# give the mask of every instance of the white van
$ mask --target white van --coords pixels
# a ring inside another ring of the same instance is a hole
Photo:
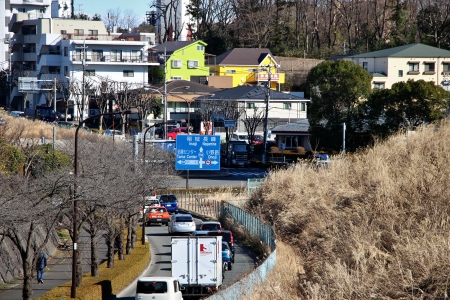
[[[179,282],[177,278],[173,277],[142,277],[137,280],[135,300],[183,300],[182,294]]]
[[[231,140],[246,141],[244,142],[248,143],[248,134],[246,133],[234,132],[232,135]]]

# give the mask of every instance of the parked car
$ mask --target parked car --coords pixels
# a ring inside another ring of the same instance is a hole
[[[263,135],[261,135],[255,134],[253,137],[252,141],[252,145],[258,145],[263,144],[264,140],[264,139]]]
[[[107,129],[103,134],[106,136],[114,137],[115,139],[124,140],[125,140],[125,137],[121,131],[117,130],[115,130]]]
[[[222,259],[224,266],[224,270],[232,270],[232,256],[231,251],[227,242],[223,241],[222,242]]]
[[[164,134],[164,125],[160,125],[162,126],[155,127],[155,136],[156,134],[159,138],[163,138]],[[173,128],[176,128],[176,125],[169,124],[171,125],[167,125],[167,129],[169,133]]]
[[[59,127],[68,128],[77,128],[77,125],[73,123],[64,121],[58,121],[57,124]]]
[[[168,211],[170,213],[178,213],[178,201],[176,196],[172,194],[163,194],[158,196],[161,205],[165,207]]]
[[[191,234],[192,234],[192,236],[196,229],[196,225],[193,217],[189,214],[176,214],[171,216],[168,226],[168,231],[169,235],[171,235],[175,233],[186,233]]]
[[[136,292],[135,299],[138,300],[183,300],[180,284],[177,278],[173,277],[142,277],[137,280],[136,288]]]
[[[317,153],[314,155],[314,159],[313,162],[318,166],[328,167],[328,165],[330,162],[330,158],[328,154],[324,153]]]
[[[170,218],[170,216],[166,208],[162,206],[152,206],[148,208],[148,220],[146,223],[147,226],[153,223],[156,223],[164,225],[168,225]]]
[[[188,127],[176,127],[168,131],[167,138],[167,139],[171,140],[175,140],[177,135],[180,134],[188,134],[189,130]]]
[[[216,221],[206,221],[201,223],[200,228],[201,231],[217,231],[221,232],[222,231],[222,227],[220,222]]]
[[[20,111],[11,111],[9,114],[14,117],[25,117],[25,116],[24,112]]]

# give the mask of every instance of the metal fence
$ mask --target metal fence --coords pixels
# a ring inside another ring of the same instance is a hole
[[[276,249],[276,238],[275,233],[271,227],[252,215],[246,212],[240,208],[228,203],[223,202],[221,206],[221,217],[230,217],[235,220],[238,224],[242,225],[250,234],[254,236],[258,236],[261,241],[266,245],[269,246],[272,251]]]
[[[220,202],[212,199],[208,199],[206,196],[202,195],[183,194],[181,195],[177,195],[178,202],[178,206],[180,209],[184,209],[195,212],[199,214],[208,216],[213,217],[217,219],[219,218],[220,210]]]

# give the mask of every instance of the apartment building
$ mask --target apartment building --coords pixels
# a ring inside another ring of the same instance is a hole
[[[74,19],[50,19],[22,20],[16,17],[12,19],[9,25],[10,30],[15,34],[12,57],[15,69],[13,71],[15,77],[35,77],[39,82],[40,88],[50,88],[53,78],[66,86],[80,84],[83,80],[91,86],[99,85],[103,82],[113,82],[117,84],[117,89],[130,85],[141,87],[148,84],[148,65],[159,65],[159,62],[149,62],[148,51],[150,41],[154,42],[154,37],[149,38],[148,34],[133,33],[113,34],[107,31],[103,22]],[[24,93],[19,91],[18,87],[14,86],[11,93],[11,107],[19,110],[27,108],[33,109],[36,105],[49,104],[49,91],[36,91],[36,93]],[[82,115],[81,107],[85,108],[84,115],[88,116],[89,102],[89,93],[83,91],[84,99],[79,95],[71,94],[71,104],[70,113],[76,118]],[[63,95],[57,94],[57,101],[61,99]]]

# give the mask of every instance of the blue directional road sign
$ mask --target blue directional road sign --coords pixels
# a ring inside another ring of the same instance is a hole
[[[175,166],[176,170],[220,170],[220,135],[176,135],[176,164]]]

